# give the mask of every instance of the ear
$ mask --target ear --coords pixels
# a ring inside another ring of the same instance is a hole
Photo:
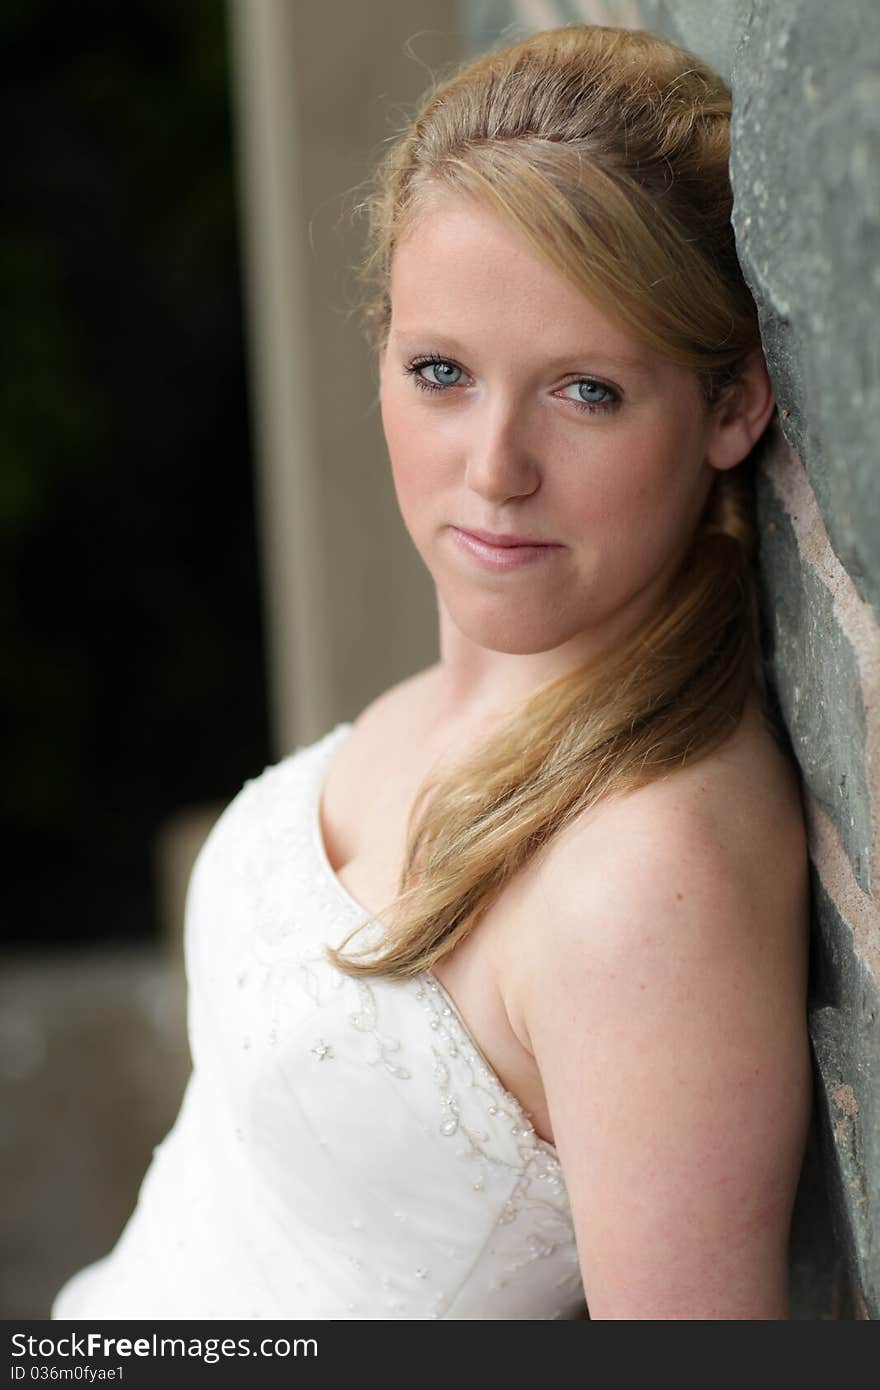
[[[763,432],[772,414],[776,403],[762,348],[753,349],[744,360],[741,373],[732,387],[713,408],[710,414],[710,426],[705,460],[712,466],[722,470],[734,467],[746,457]]]

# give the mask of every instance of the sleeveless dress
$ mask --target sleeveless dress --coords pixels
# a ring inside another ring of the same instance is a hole
[[[191,872],[186,911],[188,1026],[193,1069],[174,1128],[155,1150],[134,1211],[111,1254],[76,1274],[57,1295],[50,1315],[57,1319],[567,1319],[581,1314],[583,1293],[568,1197],[555,1148],[537,1135],[519,1103],[503,1086],[474,1043],[449,996],[429,971],[409,981],[354,980],[334,969],[321,950],[368,916],[345,890],[328,862],[320,832],[319,799],[330,757],[351,726],[343,724],[246,783],[213,827]],[[352,940],[355,948],[380,940],[376,921]]]

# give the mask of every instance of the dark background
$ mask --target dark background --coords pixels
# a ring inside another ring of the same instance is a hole
[[[126,0],[126,4],[2,0],[0,26],[3,77],[4,213],[0,230],[0,297],[4,306],[3,369],[0,375],[0,608],[3,631],[2,719],[4,888],[3,942],[18,946],[148,939],[158,931],[153,856],[154,835],[166,816],[183,806],[228,799],[269,760],[238,254],[225,7],[219,0]]]

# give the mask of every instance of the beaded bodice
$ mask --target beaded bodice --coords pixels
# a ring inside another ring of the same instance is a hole
[[[157,1149],[132,1217],[111,1255],[77,1275],[57,1299],[52,1316],[399,1319],[546,1319],[576,1317],[583,1297],[569,1205],[556,1151],[540,1137],[479,1052],[449,996],[429,971],[410,981],[355,980],[338,972],[324,956],[325,943],[338,944],[365,915],[330,869],[321,838],[318,808],[328,758],[349,727],[344,724],[248,782],[217,822],[195,863],[187,901],[186,950],[193,1071],[175,1127]]]

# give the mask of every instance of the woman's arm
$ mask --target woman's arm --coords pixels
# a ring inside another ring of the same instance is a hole
[[[789,1224],[809,1117],[811,1077],[805,1014],[807,880],[804,844],[794,835],[784,842],[742,816],[728,839],[719,834],[719,818],[682,806],[674,791],[659,783],[614,809],[588,847],[574,835],[542,878],[547,910],[523,1005],[523,1017],[543,1083],[574,1215],[585,1290],[592,1319],[785,1319],[787,1311],[787,1247]]]

